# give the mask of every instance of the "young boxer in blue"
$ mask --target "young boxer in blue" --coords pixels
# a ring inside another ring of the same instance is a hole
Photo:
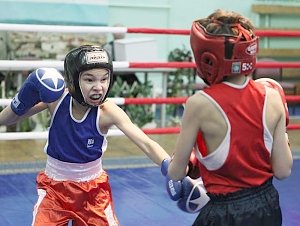
[[[64,78],[57,70],[49,68],[41,68],[32,72],[25,81],[19,92],[13,100],[10,106],[6,107],[0,114],[0,125],[10,125],[45,109],[49,110],[51,114],[51,121],[47,143],[44,150],[47,155],[47,159],[45,171],[40,172],[37,177],[37,184],[38,200],[34,208],[32,226],[67,226],[71,219],[74,226],[118,226],[119,222],[115,214],[111,191],[107,173],[102,167],[102,157],[107,148],[107,134],[110,126],[116,126],[131,140],[156,164],[160,165],[162,160],[169,157],[162,147],[152,140],[133,124],[124,111],[114,103],[106,98],[113,82],[113,67],[111,59],[106,51],[98,46],[84,45],[69,52],[66,56],[64,63]],[[64,90],[64,80],[66,84],[66,90]]]

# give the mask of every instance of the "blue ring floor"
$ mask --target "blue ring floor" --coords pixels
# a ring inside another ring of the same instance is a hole
[[[110,181],[112,189],[116,213],[120,222],[121,226],[163,226],[167,225],[178,226],[183,226],[192,224],[197,215],[185,213],[177,208],[176,203],[169,199],[168,195],[165,189],[164,178],[161,174],[159,168],[149,164],[146,160],[144,168],[140,166],[131,168],[125,167],[118,169],[111,167],[107,170],[110,177]],[[5,174],[2,167],[2,172],[0,176],[0,226],[30,226],[32,218],[32,210],[37,198],[35,181],[37,172],[21,173],[13,173],[10,168],[9,173]],[[283,226],[300,226],[300,197],[299,193],[300,189],[300,160],[294,160],[292,175],[284,181],[273,180],[275,185],[279,191],[283,215]],[[10,167],[6,166],[6,170]]]

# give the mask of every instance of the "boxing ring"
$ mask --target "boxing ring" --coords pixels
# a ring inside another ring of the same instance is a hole
[[[185,213],[178,209],[175,202],[170,200],[164,188],[164,178],[160,173],[160,169],[144,156],[131,156],[124,158],[114,158],[104,159],[103,164],[110,176],[110,182],[112,187],[116,213],[122,226],[134,226],[138,224],[144,226],[169,225],[171,221],[173,226],[191,225],[197,215]],[[31,224],[33,206],[37,198],[35,184],[36,171],[44,168],[45,161],[40,162],[28,163],[0,163],[0,226],[26,226]],[[142,33],[174,35],[189,35],[189,30],[141,28],[111,27],[64,26],[40,25],[0,24],[0,31],[41,32],[84,33]],[[275,185],[280,193],[281,203],[283,214],[283,226],[293,226],[300,225],[300,198],[298,194],[300,170],[299,150],[295,150],[294,163],[291,176],[282,182],[274,180]],[[31,70],[41,67],[53,67],[63,71],[63,61],[37,60],[33,61],[15,60],[0,60],[0,71],[14,71]],[[115,70],[149,68],[147,69],[170,68],[195,68],[195,64],[191,62],[113,62]],[[125,98],[117,97],[111,99],[118,105],[128,105],[133,104],[137,105],[148,104],[164,105],[171,104],[184,104],[188,97],[136,98]],[[37,140],[45,140],[48,134],[46,130],[38,132],[0,132],[0,141]],[[300,31],[289,31],[271,30],[265,31],[259,30],[256,34],[262,37],[300,37]],[[257,68],[300,68],[300,62],[257,62]],[[180,127],[160,127],[149,129],[142,129],[147,135],[176,135],[180,132]],[[300,111],[296,111],[295,115],[291,115],[291,121],[287,129],[289,133],[297,133],[300,129]],[[300,103],[300,95],[287,95],[287,105]],[[116,137],[124,136],[122,132],[116,129],[111,129],[107,136]],[[0,99],[0,107],[10,104],[11,99]],[[163,78],[163,87],[166,88],[166,78]],[[293,150],[293,138],[290,144]]]

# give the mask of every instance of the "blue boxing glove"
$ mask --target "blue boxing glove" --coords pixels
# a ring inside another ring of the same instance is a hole
[[[17,94],[13,99],[11,103],[11,108],[14,112],[16,114],[20,116],[24,114],[31,108],[35,105],[40,102],[50,103],[55,101],[59,99],[63,93],[65,88],[64,81],[63,77],[59,71],[53,68],[39,68],[29,74],[29,75],[24,82],[21,88]]]
[[[182,210],[185,212],[191,213],[195,213],[199,212],[204,205],[210,200],[209,196],[206,194],[206,190],[203,184],[202,178],[200,177],[197,179],[192,179],[188,176],[183,179],[182,184],[182,198],[177,202],[177,206]]]
[[[170,197],[173,201],[178,201],[182,196],[182,185],[181,181],[173,181],[168,175],[168,168],[171,160],[169,159],[165,159],[162,161],[161,168],[161,172],[166,178],[166,189]]]

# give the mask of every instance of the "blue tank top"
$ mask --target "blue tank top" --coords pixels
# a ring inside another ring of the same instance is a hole
[[[48,137],[48,141],[45,147],[45,152],[52,157],[58,160],[71,163],[85,163],[93,161],[101,157],[106,150],[107,144],[106,136],[100,132],[99,124],[100,112],[99,108],[89,108],[84,117],[80,120],[75,119],[72,115],[72,99],[70,94],[68,92],[58,104],[53,114]]]

